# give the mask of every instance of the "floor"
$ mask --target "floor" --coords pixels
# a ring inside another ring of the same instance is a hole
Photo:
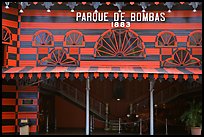
[[[61,130],[51,131],[47,133],[46,132],[42,133],[38,133],[41,135],[83,135],[87,134],[85,132],[85,130],[79,129],[76,130],[76,129],[71,130],[65,129]],[[92,131],[94,132],[90,132],[90,135],[140,135],[137,133],[130,133],[120,132],[120,133],[117,131],[112,131],[96,130]]]

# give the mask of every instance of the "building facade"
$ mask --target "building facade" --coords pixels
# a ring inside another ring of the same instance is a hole
[[[117,79],[121,82],[127,80],[137,80],[176,81],[180,80],[187,81],[196,81],[201,84],[202,74],[202,3],[196,2],[176,2],[172,3],[154,2],[150,3],[122,2],[115,3],[109,2],[51,2],[15,2],[2,2],[2,105],[2,133],[11,134],[19,133],[19,121],[26,118],[31,121],[30,132],[34,134],[39,132],[40,128],[39,124],[40,102],[40,92],[44,86],[52,89],[52,85],[58,88],[64,88],[60,83],[63,81],[71,81],[77,79],[85,82],[88,78],[92,81],[101,80],[110,82]],[[117,15],[121,17],[125,11],[123,21],[117,21]],[[108,98],[109,94],[105,95],[96,91],[97,94]],[[105,105],[101,111],[106,114]],[[108,12],[106,20],[104,12]],[[143,90],[151,90],[151,86]],[[84,112],[77,110],[79,115]],[[98,127],[104,127],[99,122]],[[85,92],[87,87],[82,86]],[[164,13],[162,19],[160,12]],[[120,87],[120,82],[115,88]],[[134,13],[136,20],[131,14]],[[41,83],[48,81],[45,85]],[[142,13],[142,9],[147,11]],[[157,20],[155,16],[159,16]],[[100,98],[97,95],[92,95]],[[84,103],[86,94],[84,97]],[[9,6],[9,8],[4,7]]]

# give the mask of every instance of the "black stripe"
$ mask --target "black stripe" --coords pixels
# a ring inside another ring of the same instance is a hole
[[[2,119],[2,126],[11,125],[15,125],[15,119]]]
[[[139,35],[146,36],[144,35],[151,36],[156,36],[159,32],[163,31],[163,29],[155,28],[156,29],[149,31],[151,30],[130,29],[132,30],[138,34]],[[104,33],[104,32],[108,30],[109,29],[88,29],[90,30],[84,29],[79,29],[77,30],[81,32],[85,35],[100,35]],[[172,31],[176,36],[187,36],[190,32],[194,31],[193,29],[191,30],[182,29],[178,30],[177,30],[172,29],[168,31]],[[49,31],[54,35],[65,35],[67,32],[73,30],[71,29],[45,29]],[[43,29],[38,28],[26,29],[22,28],[21,31],[21,35],[33,35],[38,31]]]
[[[10,28],[9,29],[12,33],[13,34],[17,34],[17,28],[10,27],[11,26],[3,25],[6,26],[8,28]]]
[[[133,69],[135,72],[136,73],[143,73],[145,72],[141,69],[143,68],[137,67],[133,67]]]
[[[72,71],[76,70],[77,67],[68,67],[66,71],[72,72]]]
[[[16,98],[16,92],[3,92],[2,94],[2,98]]]
[[[33,42],[22,41],[20,42],[21,48],[33,48],[32,43]],[[155,48],[155,42],[144,42],[145,48]],[[85,47],[86,48],[94,48],[95,44],[95,42],[86,42]],[[186,47],[186,45],[187,47],[186,42],[178,42],[176,49],[178,47]],[[63,47],[63,41],[61,42],[54,42],[54,47]]]
[[[19,98],[24,99],[34,99],[38,98],[38,93],[36,92],[19,92],[18,95]]]
[[[168,72],[162,68],[156,68],[156,70],[160,73],[164,74],[168,74]]]
[[[18,107],[18,111],[21,112],[37,112],[37,106],[35,105],[31,105],[27,106],[19,105]]]
[[[62,23],[95,23],[92,21],[81,21],[81,19],[80,17],[78,21],[76,21],[76,17],[72,17],[54,16],[22,16],[21,21],[22,22],[42,22],[49,23],[47,22]],[[202,21],[202,17],[168,17],[167,19],[166,17],[165,23],[196,23],[201,23]],[[124,19],[126,22],[135,23],[138,21],[131,21],[131,18],[129,17],[125,17]],[[112,17],[107,17],[108,23],[114,22],[114,18]],[[157,21],[153,23],[164,23],[161,21]],[[141,21],[137,23],[146,23],[146,21]],[[102,21],[99,23],[107,23],[106,21]]]
[[[13,105],[11,106],[9,105],[2,105],[2,112],[15,112],[16,109],[14,108],[17,106]]]
[[[17,60],[17,54],[9,53],[8,54],[8,59]]]
[[[97,72],[98,68],[97,66],[95,67],[96,66],[91,66],[88,71],[91,72],[89,71],[93,72]]]
[[[8,80],[10,81],[3,80],[2,82],[2,86],[5,85],[12,85],[16,87],[16,80],[12,79]],[[2,72],[6,71],[7,70],[9,69],[4,69],[4,71],[2,67]],[[9,75],[9,74],[8,73],[8,75]],[[4,92],[4,91],[3,90],[3,92]],[[14,91],[14,93],[15,93],[15,92]]]
[[[201,55],[194,55],[192,56],[202,61],[202,52]]]
[[[193,73],[184,68],[177,68],[177,69],[185,74],[193,74]]]
[[[147,55],[145,58],[141,57],[119,57],[121,58],[115,57],[95,57],[92,55],[81,55],[80,58],[81,56],[81,60],[86,61],[93,60],[97,60],[106,61],[110,60],[114,61],[112,60],[119,61],[124,60],[129,61],[127,60],[131,61],[133,60],[142,61],[159,61],[160,57],[160,55]]]
[[[26,54],[20,54],[20,60],[36,60],[37,57],[36,56],[38,55],[34,54],[28,54],[30,53]]]
[[[50,72],[54,69],[56,68],[54,67],[47,67],[43,70],[41,71],[44,72]]]
[[[163,61],[167,59],[172,57],[172,55],[162,55],[162,59]]]
[[[111,69],[114,73],[116,71],[120,71],[120,67],[112,67]]]
[[[35,67],[28,66],[23,69],[18,72],[21,73],[22,73],[30,71],[33,67],[34,68]]]
[[[38,54],[38,60],[42,60],[41,59],[48,56],[48,52],[47,54]]]
[[[118,11],[118,8],[112,4],[111,4],[107,6],[104,2],[105,1],[101,1],[102,3],[102,5],[97,9],[100,11]],[[76,12],[77,11],[81,11],[85,10],[94,11],[94,10],[93,6],[90,6],[90,4],[86,4],[86,5],[79,4],[79,5],[75,7]],[[156,5],[152,4],[154,5],[149,6],[148,9],[150,11],[154,10],[159,11],[166,11],[167,9],[167,7],[166,6],[162,4]],[[138,2],[137,1],[134,5],[130,5],[128,4],[122,9],[126,10],[137,11],[141,12],[141,8],[138,4]],[[184,5],[178,4],[176,5],[174,5],[173,10],[192,10],[192,7],[187,4],[182,4]],[[64,3],[60,5],[55,2],[53,2],[54,4],[55,5],[51,7],[51,10],[68,10],[68,8],[65,3]],[[26,7],[30,10],[34,9],[37,10],[46,10],[41,4],[43,3],[41,2],[40,2],[36,5],[32,4],[28,7]],[[202,5],[203,4],[199,5],[197,9],[202,9]]]
[[[11,14],[2,12],[2,19],[8,19],[6,20],[16,21],[17,23],[18,19],[18,16]]]

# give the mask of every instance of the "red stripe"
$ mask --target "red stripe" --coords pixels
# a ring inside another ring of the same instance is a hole
[[[29,127],[29,132],[37,132],[37,125],[33,125]]]
[[[46,12],[46,8],[45,10],[29,10],[25,9],[23,14],[20,16],[59,16],[68,17],[66,16],[72,17],[76,17],[76,12],[72,13],[73,12],[67,12],[67,10],[52,10],[50,13]],[[195,13],[190,10],[175,10],[177,11],[172,11],[174,12],[168,13],[167,11],[163,11],[166,13],[165,16],[166,17],[201,17],[202,15],[202,11],[198,10],[200,11],[195,12]],[[133,11],[124,11],[125,13],[125,17],[130,17],[130,12],[135,12]],[[108,17],[113,17],[113,13],[117,11],[108,11]],[[92,12],[94,11],[86,10],[81,11],[84,12]],[[159,13],[162,11],[147,11],[150,12],[159,12]]]
[[[145,49],[146,53],[146,54],[151,55],[160,55],[160,48],[147,48]]]
[[[84,35],[85,41],[88,42],[95,42],[99,39],[100,35]]]
[[[28,60],[20,60],[19,62],[19,66],[23,67],[24,66],[34,66],[32,67],[36,66],[36,61]]]
[[[15,66],[13,67],[17,66],[17,64],[16,60],[14,60],[8,59],[8,66]],[[8,53],[8,52],[7,51],[7,53]]]
[[[143,68],[141,69],[145,72],[143,73],[159,73],[156,69],[152,68]]]
[[[94,48],[81,48],[80,51],[81,56],[83,54],[89,55],[87,54],[93,55],[94,53]]]
[[[15,119],[16,117],[15,112],[2,112],[2,119]]]
[[[80,61],[81,68],[82,67],[89,67],[89,66],[94,64],[94,66],[115,66],[113,67],[118,66],[118,67],[122,66],[125,67],[129,66],[140,67],[158,68],[160,68],[160,61],[144,61],[146,62],[142,61],[128,61],[124,62],[118,61]]]
[[[2,105],[16,105],[16,99],[8,99],[2,98]]]
[[[5,19],[2,19],[2,25],[12,27],[14,28],[18,28],[18,23],[17,22]]]
[[[5,9],[4,5],[3,7],[2,5],[2,13],[6,13],[11,14],[18,16],[18,9],[16,8],[9,7],[9,9]]]
[[[186,42],[187,41],[187,37],[189,36],[176,36],[177,42]]]
[[[172,48],[161,48],[161,54],[164,55],[172,55]]]
[[[111,24],[109,23],[49,23],[25,22],[21,22],[21,28],[24,29],[24,28],[27,29],[37,28],[42,29],[51,29],[49,28],[56,29],[111,29]],[[202,23],[165,23],[131,23],[131,25],[130,29],[142,29],[147,30],[162,29],[168,29],[166,30],[173,29],[202,29]]]
[[[8,46],[8,53],[18,54],[17,53],[17,48],[16,47]]]
[[[64,71],[68,69],[68,67],[55,67],[55,68],[51,71],[56,73],[57,72],[66,72]]]
[[[16,86],[6,85],[2,85],[2,91],[5,92],[16,92]]]
[[[165,69],[168,73],[169,74],[185,74],[183,72],[178,70],[179,69],[173,68],[164,68],[164,71]]]
[[[12,34],[12,39],[13,41],[17,41],[17,34]]]
[[[30,73],[34,73],[32,72],[37,73],[44,71],[43,70],[47,68],[48,67],[35,67],[33,68],[27,72]]]
[[[18,119],[28,118],[31,119],[37,119],[37,113],[27,113],[19,112],[18,115]]]
[[[15,125],[13,126],[2,126],[2,133],[10,133],[15,132]]]
[[[69,48],[69,53],[72,54],[77,54],[78,56],[79,52],[79,48]]]
[[[202,70],[198,68],[184,68],[187,70],[193,73],[194,74],[202,74]]]
[[[27,86],[22,89],[18,90],[18,92],[38,92],[38,86]]]
[[[202,47],[198,47],[200,48],[191,48],[192,50],[192,55],[202,55]]]
[[[85,41],[88,42],[95,42],[99,39],[100,35],[84,35]],[[144,43],[145,42],[155,42],[156,36],[140,36]],[[20,35],[20,41],[32,41],[33,37],[33,35]],[[65,35],[53,35],[54,39],[54,41],[59,42],[65,41],[64,40]],[[177,42],[186,42],[187,40],[187,36],[176,36],[177,38]]]
[[[35,48],[20,48],[20,54],[37,54],[37,49]]]
[[[40,48],[39,46],[38,50],[38,54],[48,54],[48,50],[49,52],[48,48]]]

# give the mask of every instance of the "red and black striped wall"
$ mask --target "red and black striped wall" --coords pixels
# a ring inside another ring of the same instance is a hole
[[[66,33],[74,29],[82,32],[85,38],[85,47],[80,48],[64,47],[72,55],[76,58],[80,61],[80,67],[86,66],[87,68],[91,65],[95,64],[95,66],[103,66],[109,64],[110,61],[112,66],[117,66],[136,65],[143,66],[152,67],[159,68],[164,61],[168,58],[170,58],[175,51],[180,48],[186,48],[188,49],[191,54],[196,58],[201,59],[202,52],[201,51],[202,47],[196,48],[187,48],[187,41],[187,38],[190,33],[195,30],[202,29],[202,14],[200,10],[195,13],[190,10],[176,10],[171,13],[166,12],[166,22],[158,22],[154,23],[150,22],[132,22],[130,29],[137,33],[141,37],[144,42],[146,55],[146,58],[138,60],[123,60],[125,61],[117,60],[101,59],[94,57],[94,46],[99,37],[106,31],[111,28],[110,22],[99,22],[95,23],[91,22],[75,22],[75,13],[71,13],[70,11],[66,10],[53,9],[50,14],[48,13],[40,7],[36,6],[35,8],[31,8],[26,10],[21,16],[20,27],[20,55],[19,66],[39,66],[37,61],[46,56],[49,52],[50,48],[57,47],[63,47],[63,43],[64,39]],[[54,40],[54,46],[48,47],[40,47],[32,46],[32,40],[35,33],[40,30],[47,30],[53,34]],[[155,47],[155,43],[156,37],[158,33],[167,30],[172,32],[176,35],[177,41],[177,47],[171,48],[173,47],[166,48],[168,47]],[[130,11],[125,11],[127,15],[126,18],[127,22],[130,18],[129,15]],[[109,11],[109,19],[111,20],[113,11]],[[80,56],[77,58],[77,54]],[[84,10],[80,10],[81,12]]]
[[[2,85],[2,134],[19,134],[20,129],[19,124],[20,120],[26,118],[30,120],[30,125],[31,123],[30,130],[30,134],[36,134],[38,131],[38,118],[39,106],[38,102],[39,96],[38,88],[39,87],[35,86],[26,87],[22,89],[17,89],[15,80],[10,80],[7,82],[4,81]],[[23,102],[27,100],[32,100],[32,104],[24,104]]]
[[[5,9],[5,7],[3,3],[2,6],[2,26],[4,26],[8,28],[11,31],[12,35],[12,44],[3,44],[3,45],[5,49],[3,50],[7,52],[4,53],[5,61],[4,65],[5,67],[12,66],[16,66],[18,65],[18,61],[19,59],[17,55],[18,51],[17,45],[18,37],[18,10],[16,5],[12,4],[11,5],[9,9]]]
[[[3,25],[7,26],[12,31],[13,45],[9,45],[7,51],[7,66],[39,66],[38,61],[47,56],[54,47],[63,47],[68,53],[68,55],[80,61],[80,67],[90,67],[90,65],[99,66],[107,66],[107,64],[111,64],[111,66],[137,66],[158,68],[162,66],[163,62],[173,54],[178,48],[187,48],[191,55],[201,60],[202,58],[202,47],[190,48],[187,47],[187,38],[190,33],[195,30],[202,30],[202,11],[193,12],[188,8],[181,6],[174,10],[170,13],[166,12],[167,10],[156,7],[152,8],[153,12],[162,11],[166,13],[166,22],[131,22],[131,26],[130,29],[137,33],[141,37],[144,42],[145,48],[146,58],[142,59],[126,60],[123,61],[119,60],[113,60],[98,58],[94,58],[94,46],[99,37],[106,31],[111,28],[110,21],[112,21],[113,13],[118,10],[113,6],[108,8],[101,9],[100,12],[107,11],[109,12],[109,17],[110,22],[85,22],[75,22],[76,11],[84,12],[91,11],[95,11],[89,6],[82,6],[72,14],[65,5],[55,6],[52,8],[51,13],[47,13],[45,8],[39,3],[36,5],[31,4],[31,6],[27,7],[22,14],[18,13],[17,8],[13,7],[7,10],[3,5],[2,8],[2,16]],[[83,33],[85,40],[85,47],[65,47],[63,45],[65,34],[72,30],[77,30]],[[155,43],[157,34],[166,30],[175,33],[177,40],[177,47],[161,47],[155,47]],[[52,33],[54,40],[54,46],[32,46],[33,37],[38,30],[46,30]],[[125,10],[126,14],[125,18],[128,22],[130,19],[130,12],[138,12],[129,7],[129,9]]]
[[[38,86],[31,86],[20,89],[17,92],[18,99],[18,113],[17,118],[19,123],[21,119],[29,119],[29,121],[31,125],[29,128],[30,128],[30,134],[36,134],[38,131],[38,118],[39,106],[38,101],[39,97]],[[33,104],[24,104],[24,101],[28,100],[33,102],[31,103]],[[17,128],[19,133],[19,125]]]
[[[16,126],[17,126],[17,94],[15,82],[14,80],[11,80],[9,81],[10,85],[7,84],[7,85],[2,84],[2,133],[5,134],[15,134],[16,130],[17,130]]]

